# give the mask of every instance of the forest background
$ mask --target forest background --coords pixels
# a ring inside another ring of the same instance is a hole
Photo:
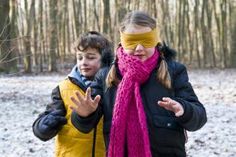
[[[77,39],[80,34],[89,30],[95,30],[103,33],[112,41],[115,49],[119,41],[119,24],[126,13],[132,10],[140,10],[145,11],[155,18],[160,29],[161,39],[177,51],[177,60],[184,63],[190,68],[231,68],[236,67],[236,0],[65,0],[0,0],[0,72],[16,72],[33,73],[60,71],[70,68],[75,62],[75,56],[73,50],[73,44]]]
[[[73,46],[79,35],[89,30],[95,30],[103,33],[112,41],[115,49],[119,42],[119,24],[126,13],[133,10],[141,10],[147,12],[156,19],[160,30],[161,39],[177,51],[176,59],[188,66],[190,81],[199,99],[204,105],[206,109],[208,120],[205,126],[196,132],[188,132],[189,139],[186,145],[186,150],[189,157],[236,157],[236,70],[236,0],[0,0],[0,116],[0,157],[48,157],[53,156],[54,148],[54,139],[43,143],[33,135],[32,126],[34,121],[45,109],[47,104],[51,102],[50,97],[52,89],[56,87],[60,81],[64,80],[76,61]]]

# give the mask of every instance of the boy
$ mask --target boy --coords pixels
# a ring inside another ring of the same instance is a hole
[[[102,120],[89,134],[85,134],[75,129],[71,123],[71,110],[69,106],[73,103],[69,98],[77,91],[83,94],[89,86],[94,77],[98,70],[102,67],[109,66],[113,60],[112,50],[111,43],[103,36],[99,32],[91,31],[81,35],[77,44],[75,48],[77,57],[77,65],[73,68],[71,72],[66,79],[59,84],[52,92],[52,103],[48,104],[45,112],[39,115],[39,116],[35,121],[33,125],[33,131],[35,135],[41,140],[46,141],[56,136],[55,146],[56,144],[55,153],[55,157],[88,157],[95,156],[100,157],[105,155],[105,149],[103,136],[102,129]]]

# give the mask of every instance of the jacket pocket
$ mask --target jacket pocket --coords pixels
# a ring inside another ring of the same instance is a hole
[[[173,153],[174,154],[169,156],[173,156],[174,155],[176,151],[183,151],[184,153],[184,148],[185,140],[183,128],[181,127],[175,119],[175,117],[162,116],[158,116],[156,115],[154,116],[153,117],[153,122],[150,130],[149,131],[151,139],[150,137],[150,139],[152,146],[152,150],[158,150],[158,152],[162,154],[168,153],[165,151],[169,150],[169,153]]]
[[[174,117],[160,116],[154,116],[153,118],[153,122],[155,127],[170,129],[178,131],[182,131],[183,129],[176,121]]]

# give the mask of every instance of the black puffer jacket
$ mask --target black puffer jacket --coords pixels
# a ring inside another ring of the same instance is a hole
[[[172,60],[172,55],[166,56],[167,62],[172,81],[172,90],[168,89],[158,82],[156,78],[156,74],[158,66],[153,71],[149,79],[141,87],[141,94],[148,122],[149,134],[152,156],[155,157],[186,157],[185,148],[185,140],[184,129],[191,131],[199,130],[207,121],[206,113],[205,109],[196,96],[188,79],[188,75],[185,66]],[[110,69],[101,69],[92,85],[94,95],[100,94],[102,97],[101,103],[96,111],[86,118],[83,118],[72,112],[72,124],[78,129],[83,132],[89,132],[97,123],[102,115],[104,115],[104,135],[106,146],[108,149],[109,139],[109,135],[111,126],[112,114],[116,93],[117,87],[115,86],[107,88],[105,84],[105,79],[109,70]],[[169,97],[177,101],[184,106],[184,114],[180,117],[175,117],[174,113],[166,110],[158,105],[156,103],[164,97]]]

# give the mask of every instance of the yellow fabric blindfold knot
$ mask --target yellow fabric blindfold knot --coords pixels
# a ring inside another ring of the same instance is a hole
[[[146,33],[134,34],[128,34],[120,32],[120,34],[121,44],[124,49],[135,49],[138,44],[140,44],[146,48],[151,48],[156,46],[160,41],[158,32],[156,28],[151,31]]]

